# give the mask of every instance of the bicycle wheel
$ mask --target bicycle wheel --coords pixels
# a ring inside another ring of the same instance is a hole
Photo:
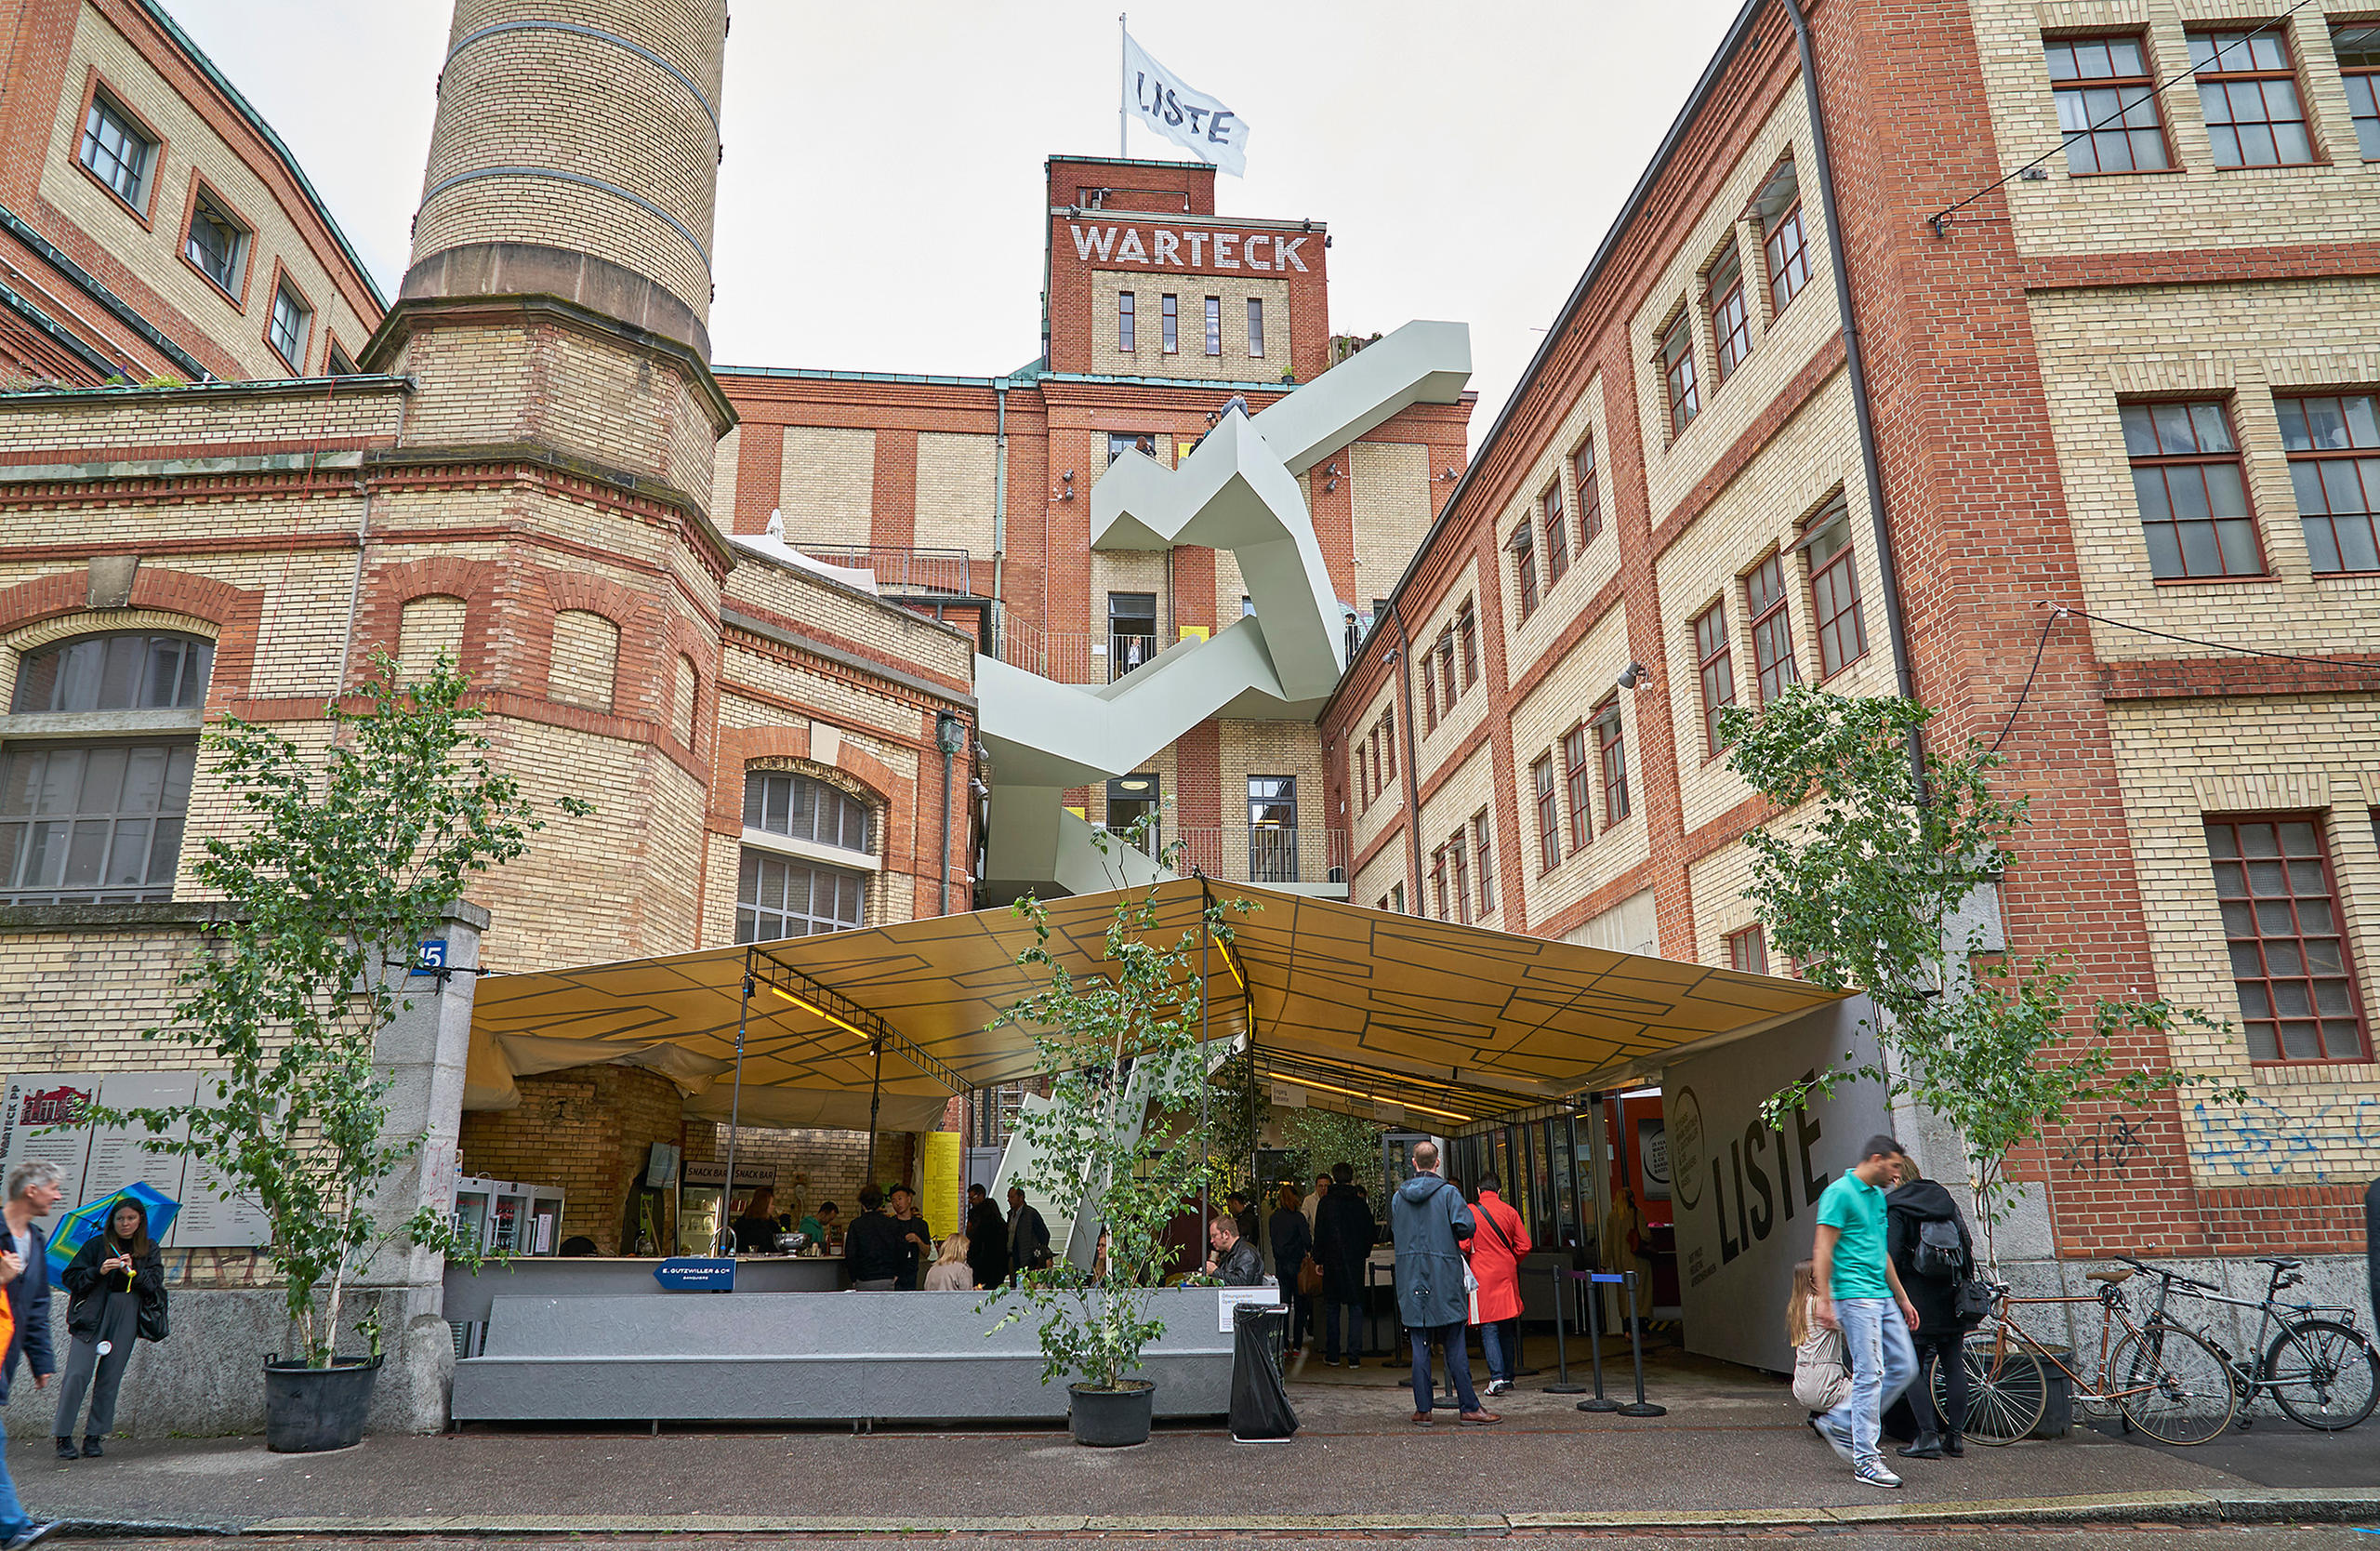
[[[2266,1355],[2266,1377],[2278,1406],[2292,1419],[2307,1427],[2326,1431],[2345,1430],[2367,1419],[2380,1397],[2380,1359],[2360,1332],[2350,1327],[2329,1319],[2309,1319],[2283,1327]]]
[[[1984,1336],[1969,1343],[1960,1354],[1968,1376],[1968,1402],[1965,1437],[1978,1443],[1996,1446],[2012,1443],[2030,1436],[2046,1412],[2047,1388],[2039,1361],[2029,1352]],[[1931,1385],[1937,1415],[1949,1414],[1947,1376],[1941,1365],[1936,1364]]]
[[[2213,1347],[2193,1332],[2170,1325],[2153,1324],[2127,1334],[2110,1356],[2107,1372],[2125,1393],[2117,1400],[2127,1420],[2157,1440],[2175,1445],[2196,1445],[2224,1433],[2238,1402],[2229,1368]]]

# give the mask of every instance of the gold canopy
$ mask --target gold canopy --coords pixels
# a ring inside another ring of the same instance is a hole
[[[1236,883],[1181,878],[1155,885],[1158,941],[1196,929],[1203,897],[1250,900],[1251,909],[1228,913],[1236,938],[1206,955],[1210,1039],[1251,1034],[1261,1076],[1275,1088],[1298,1088],[1313,1107],[1398,1120],[1382,1107],[1401,1107],[1420,1126],[1445,1131],[1485,1116],[1560,1101],[1675,1046],[1784,1023],[1838,997],[1802,983],[1401,915]],[[1046,977],[1015,962],[1034,938],[1025,920],[1004,908],[749,946],[483,980],[475,1001],[469,1108],[509,1107],[512,1076],[583,1060],[633,1059],[678,1080],[693,1114],[726,1119],[738,1021],[751,972],[739,1114],[747,1124],[866,1127],[874,1092],[883,1130],[930,1130],[954,1094],[1029,1076],[1033,1051],[1025,1030],[985,1026]],[[1051,950],[1078,977],[1097,975],[1117,893],[1050,900]]]

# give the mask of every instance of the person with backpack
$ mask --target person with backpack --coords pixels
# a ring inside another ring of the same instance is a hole
[[[1491,1378],[1486,1393],[1495,1397],[1512,1392],[1518,1374],[1522,1299],[1519,1283],[1520,1262],[1534,1247],[1518,1212],[1501,1199],[1501,1180],[1492,1171],[1479,1178],[1472,1206],[1478,1226],[1466,1249],[1477,1287],[1472,1300],[1472,1323],[1478,1327]]]
[[[1918,1435],[1897,1453],[1911,1459],[1963,1457],[1969,1380],[1961,1353],[1966,1336],[1977,1321],[1958,1317],[1957,1290],[1974,1272],[1973,1240],[1956,1200],[1943,1186],[1924,1178],[1905,1152],[1894,1160],[1899,1183],[1886,1197],[1888,1254],[1920,1319],[1912,1334],[1918,1372],[1907,1393]],[[1938,1416],[1933,1401],[1930,1370],[1939,1365],[1947,1407]]]

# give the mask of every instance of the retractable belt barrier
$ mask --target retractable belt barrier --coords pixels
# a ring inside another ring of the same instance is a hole
[[[1557,1270],[1557,1292],[1561,1278],[1587,1285],[1588,1331],[1593,1359],[1593,1394],[1576,1405],[1580,1412],[1609,1413],[1632,1417],[1650,1417],[1667,1414],[1665,1407],[1647,1402],[1646,1398],[1640,1320],[1633,1317],[1637,1274]],[[1625,1405],[1605,1396],[1601,1346],[1599,1288],[1606,1284],[1620,1286],[1628,1308],[1633,1366],[1635,1400]],[[1548,1385],[1549,1393],[1577,1393],[1577,1385],[1567,1388]],[[1561,1329],[1559,1306],[1557,1302],[1557,1338]],[[1567,1385],[1567,1360],[1562,1377]]]

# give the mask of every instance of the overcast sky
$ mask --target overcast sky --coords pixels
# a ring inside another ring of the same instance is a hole
[[[1470,324],[1483,434],[1724,33],[1738,0],[1409,3],[1406,0],[1274,0],[1236,7],[1144,6],[1131,28],[1144,48],[1250,123],[1247,179],[1219,178],[1221,214],[1319,219],[1331,227],[1334,330],[1365,334],[1423,317]],[[1052,152],[1116,154],[1118,55],[1116,10],[1065,0],[822,4],[815,0],[741,0],[729,41],[712,336],[719,363],[997,376],[1038,354],[1044,158]],[[389,295],[403,272],[430,133],[451,0],[165,0],[176,17],[287,141]],[[1128,153],[1167,159],[1187,154],[1134,126]]]

